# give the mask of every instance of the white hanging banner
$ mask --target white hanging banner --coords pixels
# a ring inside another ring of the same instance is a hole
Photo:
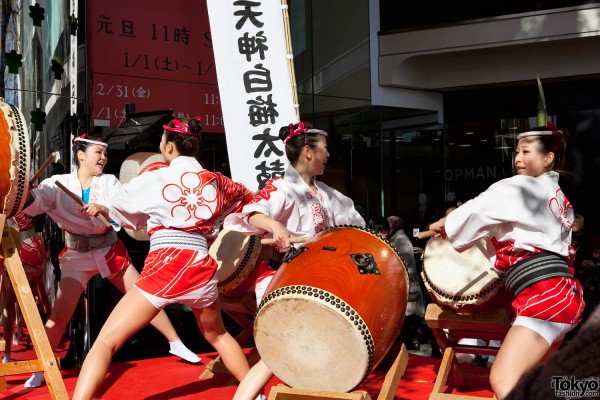
[[[295,109],[291,75],[289,66],[283,17],[283,8],[280,0],[207,0],[213,48],[229,158],[233,180],[244,184],[251,190],[262,188],[269,179],[283,176],[288,163],[284,150],[283,142],[279,139],[279,130],[282,126],[299,121]]]

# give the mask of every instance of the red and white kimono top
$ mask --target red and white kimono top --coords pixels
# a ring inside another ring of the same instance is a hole
[[[572,274],[573,269],[574,252],[571,243],[571,228],[574,217],[573,209],[558,184],[559,174],[552,171],[537,177],[518,175],[498,181],[481,194],[454,210],[447,216],[445,227],[448,238],[456,250],[461,251],[466,249],[482,238],[487,236],[495,248],[495,257],[491,260],[496,269],[502,273],[513,267],[516,263],[542,251],[547,251],[565,257]],[[574,278],[558,277],[536,283],[520,292],[512,303],[516,315],[530,317],[555,322],[575,324],[580,321],[584,305],[580,283]]]
[[[227,213],[241,210],[243,204],[252,199],[252,193],[243,185],[235,182],[221,174],[207,171],[192,157],[180,156],[171,161],[168,167],[146,172],[123,185],[121,190],[113,199],[110,214],[111,218],[126,227],[139,229],[146,226],[150,239],[150,251],[136,286],[150,294],[167,299],[180,297],[204,287],[215,276],[217,265],[214,259],[208,255],[208,243],[216,238],[218,226]]]
[[[120,227],[107,228],[97,219],[81,212],[81,206],[70,197],[53,182],[58,181],[75,194],[81,197],[82,189],[76,170],[70,174],[56,175],[46,179],[36,188],[31,191],[34,198],[33,202],[23,209],[24,213],[30,216],[46,213],[57,223],[60,228],[68,232],[84,236],[104,235],[112,229],[118,230]],[[82,271],[98,270],[102,277],[107,277],[116,273],[130,265],[130,260],[126,250],[121,241],[117,240],[113,245],[84,252],[77,251],[66,248],[62,251],[59,257],[61,269],[74,269]],[[106,174],[101,174],[93,178],[90,188],[89,202],[103,205],[109,208],[111,199],[122,185],[114,175]]]

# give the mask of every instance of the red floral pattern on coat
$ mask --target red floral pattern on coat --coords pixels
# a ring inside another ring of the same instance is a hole
[[[278,177],[280,178],[275,178],[268,181],[264,187],[254,198],[250,203],[256,203],[262,200],[269,200],[272,192],[276,191],[277,187],[274,185],[274,181],[279,180],[284,178],[282,177]]]
[[[560,188],[557,189],[555,197],[550,199],[549,203],[549,207],[552,212],[561,224],[561,238],[566,244],[570,238],[570,234],[573,221],[570,221],[567,216],[568,210],[572,208],[570,201],[566,197]]]
[[[203,179],[201,173],[187,172],[180,177],[180,184],[169,184],[164,187],[162,193],[165,200],[171,203],[175,203],[171,210],[171,216],[176,219],[182,219],[186,221],[193,217],[196,219],[209,219],[217,208],[217,188],[215,183],[215,179]]]

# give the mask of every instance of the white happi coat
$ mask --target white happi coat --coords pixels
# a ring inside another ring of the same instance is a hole
[[[518,263],[541,251],[548,251],[565,257],[572,273],[574,254],[571,244],[571,229],[574,218],[573,209],[558,184],[559,174],[551,171],[536,177],[517,175],[500,181],[490,186],[486,191],[452,211],[447,217],[445,224],[447,236],[454,248],[460,251],[473,245],[478,239],[488,235],[495,251],[495,259],[492,263],[498,271],[505,272],[511,268],[518,268]],[[572,277],[556,277],[539,281],[521,291],[512,302],[515,315],[574,325],[580,321],[584,305],[580,283]]]
[[[210,241],[216,237],[219,225],[224,215],[232,211],[241,209],[242,201],[247,201],[252,197],[247,188],[218,173],[206,171],[194,157],[180,156],[171,161],[168,167],[162,168],[139,175],[123,186],[121,191],[113,198],[110,214],[112,219],[118,221],[124,226],[136,229],[146,227],[149,235],[159,229],[175,230],[201,234]]]
[[[81,212],[81,206],[70,197],[53,182],[58,181],[81,199],[82,189],[76,170],[70,174],[56,175],[46,179],[36,188],[30,191],[35,200],[22,211],[27,215],[34,216],[45,212],[57,223],[59,227],[67,232],[85,236],[106,234],[110,229],[121,229],[117,226],[109,228],[102,224],[97,218]],[[78,252],[71,250],[61,254],[61,258],[68,257],[70,264],[77,264],[77,259],[81,259],[81,270],[92,270],[97,268],[103,277],[109,276],[115,272],[115,266],[110,267],[107,263],[107,258],[113,258],[114,245],[109,247],[96,249],[86,252]],[[92,178],[90,189],[89,203],[96,203],[109,207],[111,198],[120,189],[121,184],[115,176],[110,174],[101,174]]]
[[[558,184],[559,174],[551,170],[538,177],[518,175],[498,181],[477,197],[463,204],[448,215],[445,225],[446,233],[454,248],[460,251],[471,246],[481,238],[488,235],[499,242],[514,241],[514,250],[536,251],[536,249],[549,251],[566,257],[570,257],[571,229],[574,218],[573,210]],[[496,265],[502,272],[510,265]]]
[[[62,190],[54,184],[55,180],[59,182],[80,198],[82,194],[82,188],[76,171],[69,174],[56,175],[46,179],[35,189],[31,190],[35,200],[23,212],[31,216],[46,213],[65,231],[81,235],[97,235],[105,233],[109,229],[96,218],[81,213],[81,207]],[[95,203],[110,207],[112,197],[120,189],[121,184],[115,176],[110,174],[100,174],[92,179],[90,190],[89,203]]]
[[[293,166],[289,164],[283,178],[272,179],[266,185],[255,197],[253,201],[245,205],[241,213],[231,214],[225,218],[224,229],[239,231],[248,234],[265,234],[264,232],[248,224],[246,216],[253,212],[258,212],[266,215],[284,224],[293,236],[311,236],[330,227],[342,225],[350,225],[365,227],[365,222],[361,215],[355,210],[353,200],[323,183],[315,181],[319,193],[314,194]],[[272,237],[272,233],[265,233],[267,237]]]
[[[225,213],[241,210],[243,204],[252,199],[252,193],[243,185],[235,182],[221,174],[207,171],[193,157],[179,156],[171,161],[167,167],[143,173],[123,186],[121,191],[114,197],[110,214],[113,220],[121,221],[124,226],[136,229],[146,226],[150,237],[150,251],[136,285],[146,296],[153,296],[151,301],[158,309],[170,303],[188,304],[194,308],[205,307],[217,299],[217,263],[208,253],[208,241],[218,233],[217,228]]]

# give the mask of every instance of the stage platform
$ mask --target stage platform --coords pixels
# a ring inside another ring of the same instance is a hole
[[[196,399],[226,400],[232,399],[236,386],[224,386],[228,376],[218,375],[208,380],[199,379],[207,364],[216,357],[216,352],[200,354],[202,361],[198,364],[191,364],[171,356],[138,360],[113,362],[104,384],[97,398],[111,400],[147,400]],[[395,399],[408,399],[421,400],[429,399],[440,363],[440,359],[419,355],[427,352],[427,344],[419,351],[414,351],[410,353],[406,372],[397,389]],[[36,389],[26,389],[23,385],[29,374],[10,376],[7,379],[8,390],[0,392],[0,399],[43,400],[51,398],[46,386]],[[390,350],[389,354],[357,389],[367,391],[373,399],[376,399],[387,371],[398,351],[400,341]],[[448,380],[447,392],[472,396],[493,397],[488,385],[474,384],[460,390],[455,388],[452,379]],[[33,358],[33,350],[27,344],[27,338],[23,338],[13,350],[13,360],[24,360]],[[79,371],[78,367],[61,370],[67,391],[72,396]],[[271,386],[283,383],[274,377],[267,385],[265,392],[268,396]]]

